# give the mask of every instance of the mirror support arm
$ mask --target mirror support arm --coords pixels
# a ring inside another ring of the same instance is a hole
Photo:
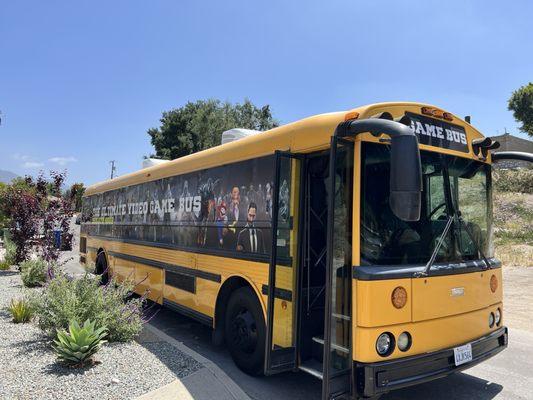
[[[497,162],[501,160],[518,160],[522,161],[533,162],[533,153],[522,152],[512,151],[501,151],[503,152],[499,152],[491,153],[492,160],[493,162]]]

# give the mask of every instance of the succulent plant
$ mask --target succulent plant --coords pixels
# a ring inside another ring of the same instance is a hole
[[[57,338],[54,342],[53,347],[58,357],[63,360],[68,364],[74,367],[82,367],[93,362],[93,355],[100,349],[101,345],[105,343],[104,337],[108,334],[105,327],[95,329],[95,323],[87,319],[81,328],[76,320],[72,320],[69,324],[69,332],[62,330],[58,331]]]
[[[25,323],[30,321],[33,316],[34,312],[32,306],[27,300],[23,298],[18,300],[12,299],[9,306],[8,305],[8,310],[11,314],[13,318],[13,322],[18,323]]]

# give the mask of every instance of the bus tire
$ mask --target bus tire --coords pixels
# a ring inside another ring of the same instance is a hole
[[[265,323],[261,306],[257,297],[250,287],[243,287],[234,291],[229,299],[226,313],[225,326],[225,339],[231,355],[236,365],[247,374],[254,375],[261,375],[264,371],[264,357],[266,334],[266,330]]]
[[[97,256],[97,257],[95,265],[95,274],[101,276],[101,283],[102,285],[106,285],[108,283],[109,279],[109,274],[107,260],[104,252],[102,250]]]

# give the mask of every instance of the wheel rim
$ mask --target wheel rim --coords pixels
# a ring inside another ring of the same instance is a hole
[[[257,344],[257,328],[255,320],[251,312],[245,308],[241,308],[232,320],[231,329],[231,339],[234,346],[244,353],[250,354],[255,351]]]

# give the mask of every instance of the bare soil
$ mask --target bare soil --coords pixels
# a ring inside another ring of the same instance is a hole
[[[504,310],[504,324],[512,328],[526,330],[533,333],[533,268],[523,267],[503,266],[503,270]]]

